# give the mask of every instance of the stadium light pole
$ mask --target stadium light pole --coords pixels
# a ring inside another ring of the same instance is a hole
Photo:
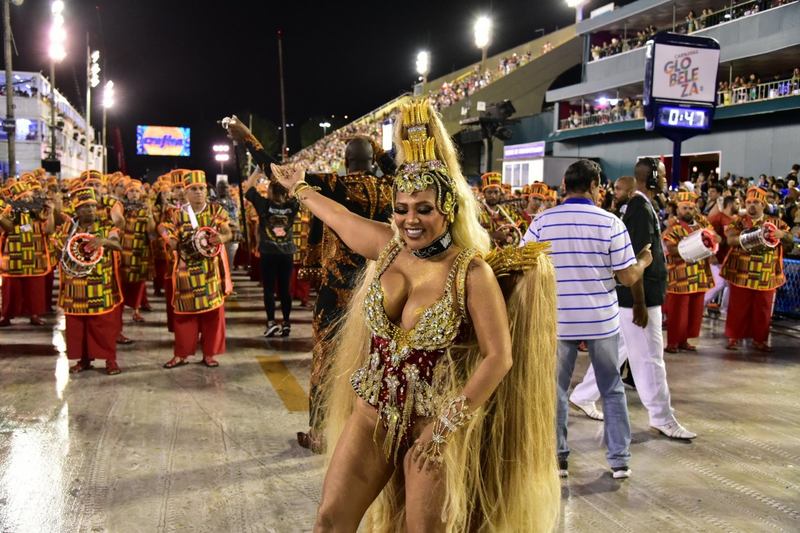
[[[8,176],[12,177],[16,175],[16,127],[13,98],[14,94],[13,89],[12,43],[10,13],[10,3],[20,7],[24,0],[3,0],[4,55],[5,63],[6,111],[6,118],[2,124],[2,129],[6,132],[7,138],[7,150],[9,166],[8,171]]]
[[[212,146],[212,150],[214,153],[214,158],[220,165],[220,174],[224,174],[224,165],[230,158],[229,152],[230,150],[230,146],[226,144],[218,144]]]
[[[50,40],[49,52],[50,64],[50,76],[51,92],[50,96],[51,104],[51,117],[50,160],[56,160],[56,135],[55,137],[56,123],[55,64],[63,60],[66,56],[65,41],[66,43],[66,32],[64,28],[64,13],[65,5],[63,0],[54,0],[51,4],[51,24],[49,36]]]
[[[582,21],[583,17],[583,8],[587,1],[588,0],[566,0],[567,5],[571,8],[574,8],[576,11],[576,18],[575,22],[576,24]]]
[[[100,81],[99,77],[101,68],[99,62],[100,58],[100,54],[99,50],[91,51],[89,46],[87,33],[87,93],[86,100],[87,104],[86,111],[86,163],[85,170],[90,170],[90,148],[93,140],[90,136],[91,124],[91,90],[99,85]]]
[[[416,64],[416,69],[417,73],[422,77],[421,81],[424,86],[427,82],[427,77],[429,73],[430,69],[430,55],[428,51],[421,51],[417,53]]]
[[[327,121],[323,121],[325,122],[320,122],[319,125],[323,130],[323,137],[326,136],[328,127],[331,127],[331,123]]]
[[[102,104],[103,109],[102,116],[102,148],[103,146],[102,158],[103,174],[108,173],[107,158],[107,150],[106,146],[107,138],[107,111],[114,106],[115,102],[114,91],[114,82],[110,80],[105,83]]]
[[[492,22],[490,18],[486,16],[481,16],[476,19],[474,26],[474,37],[475,45],[482,51],[481,66],[481,72],[485,71],[485,67],[488,47],[490,43],[492,26]]]

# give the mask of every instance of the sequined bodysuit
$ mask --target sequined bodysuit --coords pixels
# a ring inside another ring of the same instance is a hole
[[[384,444],[386,458],[396,460],[399,448],[408,445],[412,428],[417,418],[434,417],[437,399],[447,370],[440,362],[452,345],[463,335],[468,318],[465,307],[465,282],[468,265],[478,252],[467,248],[458,254],[452,265],[441,297],[424,310],[415,326],[409,330],[398,326],[389,319],[384,309],[384,295],[380,279],[402,249],[402,244],[393,240],[379,257],[376,274],[368,289],[365,304],[366,322],[371,331],[370,354],[367,363],[352,375],[351,382],[357,395],[378,410],[379,418],[387,433]]]

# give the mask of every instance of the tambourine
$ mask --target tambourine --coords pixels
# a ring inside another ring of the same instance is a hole
[[[64,272],[71,276],[80,278],[88,276],[93,270],[96,265],[102,260],[104,251],[103,247],[99,247],[93,251],[89,251],[88,246],[89,242],[96,237],[89,233],[76,233],[67,240],[65,245],[60,264]]]
[[[773,223],[765,222],[762,226],[753,228],[742,232],[739,238],[740,246],[745,250],[749,252],[758,251],[763,251],[767,249],[772,249],[778,246],[780,240],[776,238],[775,233],[779,229]]]
[[[196,229],[191,236],[180,243],[179,248],[182,256],[186,258],[195,260],[199,259],[215,257],[221,253],[222,243],[212,244],[210,240],[212,235],[218,235],[218,232],[212,227],[203,226]]]
[[[519,228],[515,225],[509,223],[498,227],[492,235],[495,246],[500,247],[512,246],[515,247],[519,246],[522,238],[522,234]]]
[[[681,258],[688,263],[694,263],[707,258],[714,254],[718,251],[718,242],[716,241],[714,233],[706,229],[702,229],[694,232],[682,239],[678,245],[678,251]]]

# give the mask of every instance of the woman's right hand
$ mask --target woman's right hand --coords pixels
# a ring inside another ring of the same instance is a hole
[[[271,167],[273,178],[285,188],[291,194],[293,193],[294,185],[305,178],[305,167],[301,165],[277,165],[272,162]]]
[[[245,138],[249,136],[251,133],[249,129],[242,122],[236,115],[233,115],[227,129],[229,135],[234,141],[239,142],[243,142]]]

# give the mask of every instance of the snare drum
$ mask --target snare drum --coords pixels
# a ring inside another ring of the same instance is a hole
[[[678,245],[678,252],[682,259],[687,263],[695,263],[707,258],[714,254],[718,251],[718,245],[714,233],[707,229],[701,229],[692,233],[681,240]]]

